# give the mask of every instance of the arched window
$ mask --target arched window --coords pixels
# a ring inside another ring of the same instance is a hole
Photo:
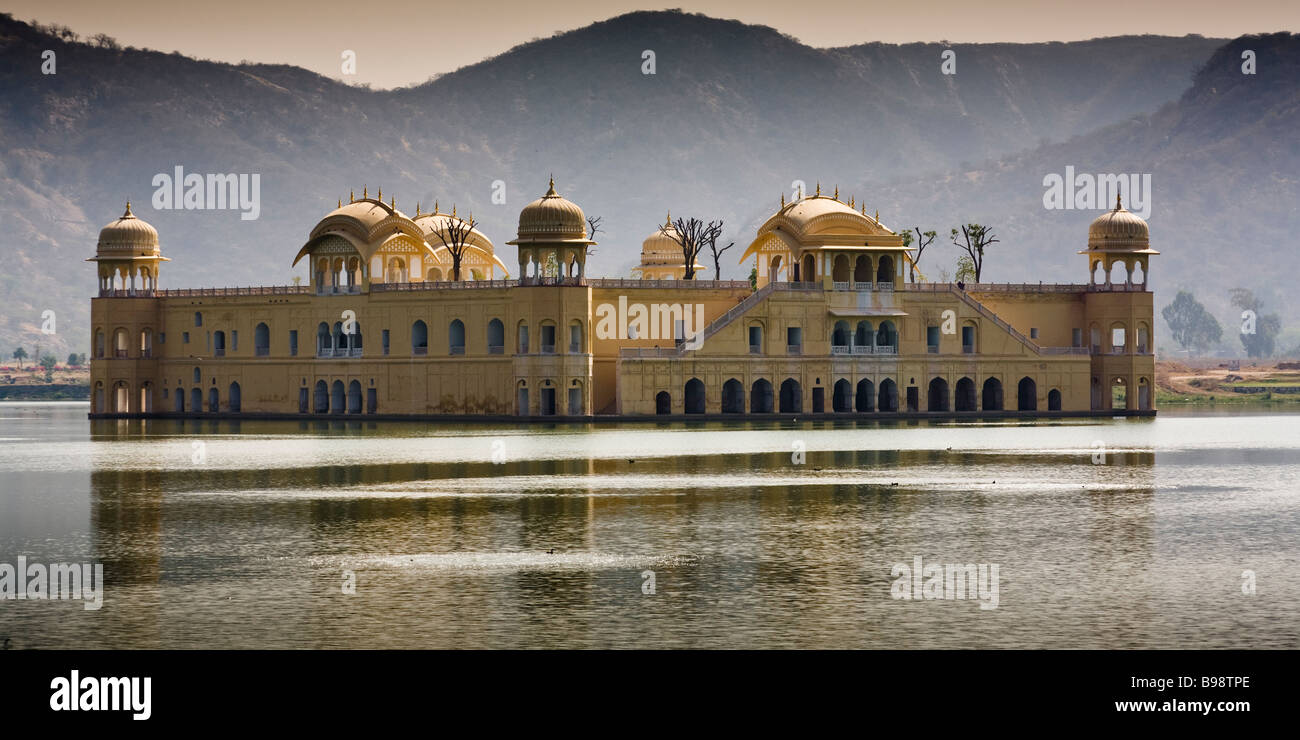
[[[237,413],[241,411],[241,389],[238,382],[231,382],[228,391],[229,395],[228,402],[229,411],[233,413]]]
[[[1123,323],[1117,322],[1112,325],[1110,335],[1110,352],[1113,354],[1122,354],[1127,352],[1127,336],[1126,327]]]
[[[802,282],[816,282],[816,259],[813,254],[808,254],[803,257],[801,272],[799,279]]]
[[[517,354],[528,354],[530,345],[529,338],[529,332],[527,323],[521,320],[517,326]]]
[[[348,384],[347,399],[347,413],[352,414],[357,414],[361,413],[362,407],[362,396],[361,385],[359,381],[354,379]]]
[[[255,356],[266,356],[270,354],[270,337],[269,328],[266,323],[259,323],[255,328]]]
[[[932,411],[945,412],[949,410],[948,385],[947,381],[939,376],[930,381],[928,389],[928,403],[927,410]]]
[[[832,278],[835,283],[847,284],[850,279],[850,270],[849,257],[841,252],[834,257],[832,272]]]
[[[781,413],[800,413],[802,410],[802,397],[801,386],[798,380],[791,378],[787,378],[782,384],[780,390],[780,402],[779,409]]]
[[[879,256],[879,262],[876,277],[876,282],[882,284],[888,284],[892,285],[894,280],[894,262],[892,257],[888,254]]]
[[[427,355],[428,351],[428,331],[426,323],[422,320],[417,320],[412,324],[411,337],[412,355]]]
[[[346,408],[345,391],[344,383],[340,380],[335,380],[331,386],[330,407],[333,413],[339,414],[344,413]]]
[[[487,328],[487,343],[489,354],[503,354],[504,346],[504,327],[503,323],[500,319],[494,318],[489,321]]]
[[[876,406],[875,391],[873,382],[869,379],[863,378],[858,381],[856,388],[856,392],[854,408],[858,412],[870,412],[874,410]]]
[[[834,325],[831,338],[832,350],[832,354],[846,353],[850,342],[850,331],[848,322],[843,320],[838,320]]]
[[[853,402],[852,384],[846,379],[841,378],[835,382],[833,387],[832,408],[834,412],[848,412],[852,410]]]
[[[198,385],[201,381],[201,371],[199,367],[194,367],[192,373],[193,383]]]
[[[207,411],[210,413],[216,413],[220,411],[219,398],[219,392],[215,386],[209,389]]]
[[[878,403],[877,407],[880,412],[898,412],[898,395],[896,383],[892,379],[886,378],[880,382],[878,397]]]
[[[143,358],[150,358],[152,355],[152,347],[153,333],[151,329],[146,328],[141,331],[140,338],[140,356]]]
[[[760,378],[753,383],[751,387],[750,398],[750,413],[771,413],[773,410],[773,398],[774,396],[772,384],[768,380]]]
[[[1037,410],[1037,402],[1036,383],[1032,378],[1024,377],[1018,382],[1018,410],[1025,411],[1032,411]]]
[[[986,411],[999,411],[1003,410],[1003,389],[1000,379],[990,377],[984,382],[982,392],[982,408]]]
[[[219,330],[213,333],[213,347],[214,355],[218,357],[224,356],[226,351],[225,332]]]
[[[896,328],[892,321],[883,321],[880,326],[876,334],[876,352],[892,353],[896,353],[898,337]]]
[[[327,323],[322,322],[318,325],[317,338],[317,352],[318,356],[327,356],[331,354],[333,345],[330,329]]]
[[[449,354],[454,355],[461,355],[465,354],[465,327],[463,322],[459,319],[454,319],[449,326]]]
[[[323,380],[320,380],[315,384],[314,393],[313,411],[316,413],[324,414],[329,412],[329,394],[327,382]]]
[[[114,333],[114,356],[118,358],[126,358],[129,354],[129,337],[126,328],[117,328]],[[39,358],[34,358],[35,361],[39,362]]]
[[[1135,350],[1137,354],[1146,354],[1150,352],[1150,332],[1146,323],[1139,323],[1137,333],[1137,342]]]
[[[436,267],[428,269],[426,280],[429,282],[435,282],[440,281],[444,278],[441,269]]]
[[[859,255],[856,259],[854,269],[853,280],[855,284],[865,284],[865,287],[869,287],[872,280],[872,264],[870,256],[866,255]]]
[[[656,414],[661,415],[666,415],[671,413],[671,399],[670,394],[666,391],[661,391],[656,394],[655,400],[656,406]]]
[[[968,377],[963,377],[958,380],[955,388],[955,398],[954,402],[955,410],[959,412],[971,412],[977,410],[976,394],[975,385],[972,379]]]
[[[569,325],[569,347],[568,352],[571,354],[579,354],[585,352],[584,335],[583,326],[581,320],[572,320]]]
[[[105,334],[103,330],[96,330],[95,341],[94,356],[101,359],[105,357]]]

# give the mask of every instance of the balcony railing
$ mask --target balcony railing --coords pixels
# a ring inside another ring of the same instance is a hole
[[[340,358],[355,358],[360,357],[364,354],[362,348],[317,348],[317,359]]]
[[[846,345],[833,345],[831,349],[831,355],[846,355],[851,354],[852,348]]]
[[[214,356],[219,357],[225,356],[226,352],[225,348],[216,348],[214,351]]]
[[[555,344],[543,344],[540,348],[540,354],[555,354]]]
[[[749,347],[749,353],[755,355],[763,354],[762,353],[761,345],[751,344]]]
[[[128,351],[119,349],[120,350],[115,350],[114,355],[117,358],[128,358]]]
[[[801,355],[802,344],[787,344],[787,355]]]
[[[267,356],[270,354],[269,347],[255,347],[255,356]]]
[[[488,353],[491,354],[500,355],[504,354],[504,345],[488,345]]]
[[[939,354],[939,347],[936,345],[927,345],[927,352],[930,354]]]
[[[570,343],[568,352],[571,354],[576,354],[581,353],[582,349],[581,345],[578,343]]]
[[[449,350],[450,355],[465,355],[465,348],[462,344],[462,346],[451,346]]]
[[[412,348],[412,354],[418,356],[424,356],[428,354],[428,350],[427,346],[420,346]]]
[[[974,354],[975,350],[974,345],[962,345],[962,354]]]

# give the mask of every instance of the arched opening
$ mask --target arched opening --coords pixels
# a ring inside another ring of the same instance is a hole
[[[1126,279],[1126,270],[1123,261],[1113,261],[1107,271],[1107,284],[1114,285],[1123,285]]]
[[[584,415],[584,400],[583,389],[579,381],[575,379],[572,383],[568,390],[568,399],[567,413],[571,416],[579,416]]]
[[[572,320],[569,325],[569,344],[568,353],[573,354],[579,354],[585,351],[583,323],[578,320]]]
[[[95,386],[94,399],[94,408],[96,413],[105,413],[106,403],[104,386],[102,382],[97,382]]]
[[[745,395],[743,384],[737,379],[733,378],[726,381],[723,386],[722,393],[722,404],[721,408],[723,413],[744,413],[745,407]]]
[[[864,320],[857,321],[853,339],[853,354],[870,354],[875,341],[875,334],[874,329],[870,321]]]
[[[942,378],[936,377],[930,381],[928,389],[928,401],[927,410],[944,412],[949,411],[949,387],[947,381]]]
[[[1003,410],[1003,388],[1000,379],[990,377],[984,382],[982,392],[982,408],[986,411],[999,411]]]
[[[1127,352],[1127,338],[1126,326],[1121,322],[1116,322],[1112,324],[1110,334],[1110,354],[1123,354]]]
[[[834,412],[848,412],[852,410],[853,404],[853,397],[852,386],[848,380],[841,378],[835,382],[833,387],[832,408]]]
[[[525,321],[519,321],[517,328],[517,354],[529,354],[529,335],[528,326]]]
[[[1146,282],[1146,269],[1144,264],[1140,260],[1133,265],[1130,278],[1133,285],[1138,285],[1145,286]]]
[[[207,411],[210,413],[216,413],[220,411],[219,394],[218,389],[214,386],[209,388],[208,395],[208,402]]]
[[[977,410],[976,395],[975,385],[972,379],[968,377],[962,377],[957,381],[955,389],[955,400],[954,402],[955,410],[959,412],[971,412]]]
[[[1037,411],[1037,401],[1036,382],[1031,378],[1026,376],[1021,379],[1018,384],[1018,410],[1023,411]]]
[[[833,354],[847,353],[850,341],[850,330],[848,322],[843,320],[839,320],[834,325],[831,339]]]
[[[352,414],[359,414],[362,410],[362,391],[360,382],[354,379],[348,384],[347,399],[347,413]]]
[[[190,400],[189,404],[191,413],[200,413],[202,410],[202,390],[196,387],[191,389],[190,394]]]
[[[346,356],[350,345],[343,329],[343,322],[334,322],[332,334],[332,340],[336,356]]]
[[[880,326],[876,334],[876,351],[879,353],[896,354],[898,337],[896,328],[892,321],[883,321]]]
[[[454,355],[461,355],[465,354],[465,327],[463,322],[459,319],[453,319],[449,325],[449,354]]]
[[[870,257],[867,255],[859,255],[856,259],[854,269],[853,280],[855,284],[870,284],[872,281],[872,266]]]
[[[849,257],[842,253],[835,255],[833,264],[832,275],[833,281],[837,283],[848,283],[850,276],[850,270]]]
[[[1059,389],[1050,389],[1047,398],[1049,411],[1060,411],[1061,409],[1062,397]]]
[[[894,262],[892,257],[886,254],[880,256],[876,276],[876,282],[880,284],[887,284],[892,285],[894,280]]]
[[[435,282],[443,280],[443,274],[440,268],[435,267],[429,269],[426,277],[426,281],[431,282]]]
[[[129,355],[129,337],[126,329],[122,328],[117,328],[114,333],[114,356],[117,358],[127,358]],[[39,358],[34,358],[34,361],[39,362]]]
[[[1146,323],[1139,323],[1137,331],[1135,352],[1139,354],[1146,354],[1150,353],[1150,332]]]
[[[105,358],[105,333],[101,330],[96,331],[95,339],[94,356],[97,358]]]
[[[1127,384],[1123,377],[1114,377],[1111,382],[1111,410],[1127,409],[1129,396]]]
[[[526,381],[522,380],[517,383],[516,402],[516,414],[523,416],[531,415],[529,392]]]
[[[772,413],[773,409],[773,388],[771,383],[765,379],[758,379],[751,385],[750,400],[750,413]]]
[[[878,402],[877,407],[880,412],[898,412],[898,393],[896,383],[891,379],[887,378],[881,381],[878,394]]]
[[[780,272],[783,266],[781,255],[776,255],[770,260],[769,269],[769,281],[773,282],[777,281]]]
[[[330,407],[333,413],[339,414],[344,412],[345,408],[345,388],[344,383],[340,380],[335,380],[331,387]]]
[[[428,331],[427,324],[422,320],[417,320],[412,324],[411,337],[412,355],[427,355],[428,351]]]
[[[178,413],[184,413],[186,409],[185,404],[185,393],[183,388],[178,386],[173,394],[173,403],[174,411]]]
[[[792,378],[788,378],[781,383],[780,392],[780,402],[779,411],[782,413],[797,413],[801,412],[802,396],[800,383],[796,380]]]
[[[705,395],[703,382],[696,378],[691,378],[685,385],[685,397],[684,409],[686,414],[703,414],[705,411]]]
[[[256,356],[265,356],[269,355],[270,347],[270,340],[269,327],[264,323],[259,323],[255,328],[255,335],[254,340]]]
[[[152,358],[152,343],[153,333],[151,329],[145,327],[140,334],[140,356],[143,358]]]
[[[407,282],[407,269],[405,261],[399,257],[390,257],[385,278],[387,283]]]
[[[331,332],[327,323],[323,322],[318,324],[317,339],[317,356],[328,356],[332,353],[333,343]]]
[[[489,354],[503,354],[504,348],[504,325],[501,320],[494,318],[489,321],[487,329],[487,343]]]
[[[814,282],[816,279],[816,260],[813,254],[806,254],[802,259],[802,265],[799,280],[802,282]]]
[[[666,391],[661,391],[656,394],[655,400],[656,406],[656,414],[661,415],[666,415],[671,413],[671,395]]]
[[[142,413],[153,413],[153,388],[152,383],[145,381],[140,388],[138,412]]]
[[[876,406],[876,401],[874,383],[869,379],[864,378],[859,380],[856,387],[855,410],[861,413],[874,411]]]
[[[1097,377],[1092,377],[1091,382],[1091,410],[1099,410],[1103,409],[1103,390],[1100,381]]]
[[[229,386],[228,393],[228,410],[233,413],[237,413],[241,411],[241,389],[239,383],[232,381]]]
[[[1138,407],[1142,410],[1149,410],[1152,408],[1151,401],[1151,389],[1149,381],[1146,377],[1140,377],[1138,383]]]
[[[129,401],[130,393],[130,387],[124,382],[116,382],[113,387],[113,395],[114,413],[123,414],[130,413]]]

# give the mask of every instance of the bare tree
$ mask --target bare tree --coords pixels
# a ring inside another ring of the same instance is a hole
[[[980,281],[983,265],[985,248],[1000,241],[994,235],[991,228],[975,223],[961,225],[960,230],[961,241],[958,240],[959,233],[958,229],[951,229],[951,237],[953,244],[964,251],[970,257],[976,283]]]
[[[469,247],[469,238],[475,226],[476,222],[471,213],[468,219],[461,219],[454,216],[445,218],[445,228],[437,231],[439,237],[453,259],[452,272],[452,280],[458,283],[461,279],[461,262]]]
[[[916,245],[916,250],[914,255],[908,258],[910,270],[910,279],[914,284],[918,273],[917,269],[925,249],[933,242],[937,235],[936,231],[928,231],[922,232],[918,226],[910,231],[905,231],[903,235],[904,246]]]
[[[715,280],[721,280],[721,257],[722,253],[736,245],[734,241],[728,243],[727,246],[720,248],[717,245],[718,235],[721,229],[721,222],[718,222],[718,232],[712,234],[708,244],[715,266]]]
[[[722,221],[711,221],[707,223],[693,217],[688,219],[680,218],[673,224],[675,231],[670,231],[667,225],[660,228],[661,233],[676,242],[682,249],[685,270],[683,279],[690,280],[694,278],[696,262],[701,251],[711,242],[716,242],[722,228]]]
[[[599,216],[588,216],[586,219],[588,226],[588,238],[594,242],[596,234],[602,230],[601,225],[603,217]],[[589,245],[585,253],[589,256],[594,255],[596,250]]]

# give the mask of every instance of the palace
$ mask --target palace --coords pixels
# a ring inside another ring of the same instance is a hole
[[[1119,203],[1092,222],[1086,240],[1089,282],[1065,285],[906,282],[911,250],[900,235],[838,197],[819,194],[783,204],[759,229],[740,262],[752,261],[757,281],[687,280],[671,221],[646,237],[636,279],[590,278],[584,270],[591,241],[582,208],[556,193],[553,181],[545,195],[522,208],[515,240],[518,270],[513,278],[490,239],[453,212],[404,214],[380,197],[351,198],[316,224],[293,260],[309,267],[307,284],[248,288],[160,289],[162,254],[157,230],[127,210],[100,232],[96,255],[100,292],[93,300],[92,416],[397,416],[618,418],[662,415],[880,417],[907,415],[1153,415],[1153,303],[1147,280],[1151,250],[1147,223]]]

